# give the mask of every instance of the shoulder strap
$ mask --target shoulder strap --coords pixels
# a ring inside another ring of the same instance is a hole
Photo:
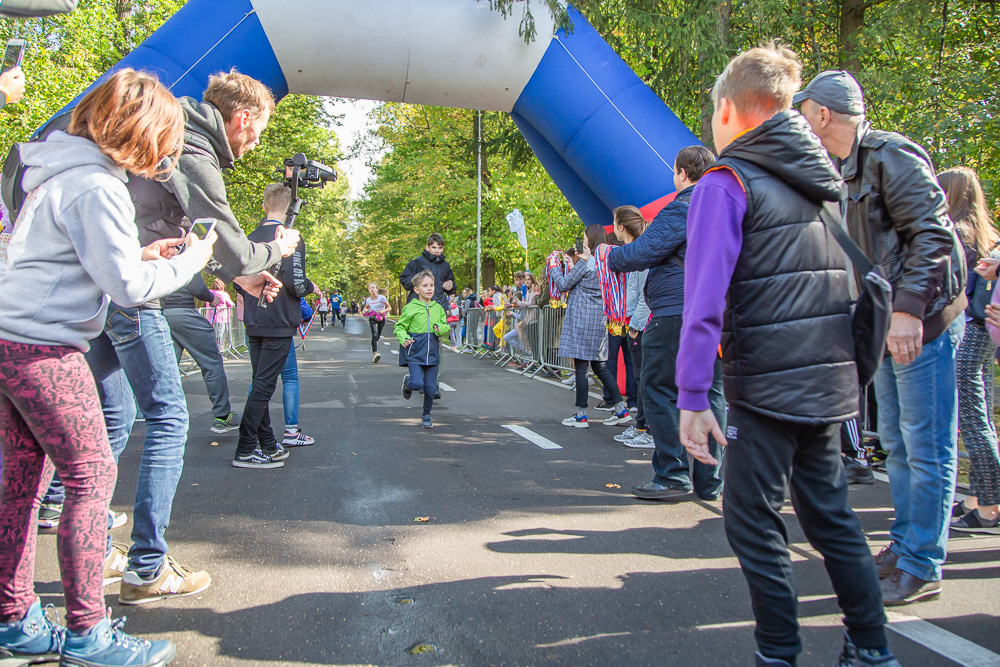
[[[842,226],[842,218],[839,207],[835,202],[824,202],[820,212],[820,219],[848,256],[861,275],[866,275],[874,269],[874,265]]]

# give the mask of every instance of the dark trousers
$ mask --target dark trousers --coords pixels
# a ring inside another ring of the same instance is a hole
[[[588,406],[588,395],[589,383],[587,375],[588,364],[605,388],[606,395],[610,394],[610,397],[604,400],[616,405],[622,401],[622,397],[612,374],[608,368],[606,361],[593,361],[575,359],[576,393],[576,407],[582,410],[586,410]]]
[[[612,378],[618,380],[618,360],[620,355],[624,362],[626,378],[625,385],[625,399],[629,408],[635,407],[637,403],[637,386],[636,382],[637,374],[634,368],[632,356],[629,352],[630,348],[628,335],[615,336],[608,332],[609,352],[607,365]],[[603,395],[605,401],[612,402],[612,396],[608,389],[607,385],[604,386]],[[619,383],[615,382],[616,388]]]
[[[218,348],[214,327],[196,308],[169,308],[162,311],[169,326],[178,363],[185,348],[201,370],[208,394],[213,406],[213,417],[226,420],[231,411],[228,381],[222,356]]]
[[[321,327],[325,327],[326,325],[327,311],[318,311],[318,314],[321,321]]]
[[[636,337],[629,337],[629,345],[635,377],[637,381],[636,385],[636,401],[635,408],[632,412],[636,422],[636,428],[642,430],[647,430],[647,423],[645,419],[643,407],[643,392],[641,386],[641,382],[643,362],[642,340],[643,336],[643,331],[637,331]]]
[[[423,393],[423,405],[422,416],[429,416],[432,410],[435,393],[437,392],[438,374],[438,365],[433,365],[429,366],[411,362],[408,366],[409,370],[409,379],[406,384],[409,389]]]
[[[369,318],[369,321],[371,333],[371,345],[373,354],[377,353],[378,347],[377,349],[378,342],[382,334],[385,324],[385,319],[379,320],[375,318]]]
[[[877,572],[857,516],[849,507],[847,479],[840,458],[840,424],[806,425],[774,420],[736,405],[730,408],[727,433],[728,445],[724,463],[725,488],[724,519],[726,534],[748,582],[757,625],[755,635],[761,654],[793,662],[801,649],[797,618],[797,589],[789,556],[787,528],[780,514],[787,487],[802,529],[811,545],[824,556],[824,564],[845,617],[845,624],[854,643],[863,648],[886,647],[885,620]]]
[[[692,489],[692,479],[687,455],[679,440],[679,411],[677,407],[678,391],[675,375],[681,328],[681,315],[652,318],[643,333],[643,371],[641,379],[644,415],[654,441],[655,449],[653,458],[654,482],[668,487]],[[696,494],[703,499],[714,499],[721,493],[722,485],[719,467],[693,461],[693,487]],[[721,361],[716,359],[715,374],[709,393],[710,407],[724,432],[726,426],[725,398],[723,394]],[[715,459],[720,459],[724,451],[709,437],[710,450]]]
[[[277,440],[272,430],[269,411],[269,402],[275,391],[278,378],[287,360],[293,339],[289,337],[270,337],[248,336],[248,341],[252,370],[252,386],[244,411],[240,426],[237,454],[243,456],[248,455],[254,451],[259,444],[262,451],[272,453],[277,450]]]

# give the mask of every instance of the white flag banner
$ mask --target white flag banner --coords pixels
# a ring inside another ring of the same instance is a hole
[[[524,218],[520,211],[516,209],[506,216],[510,232],[517,233],[519,244],[527,251],[527,242],[525,222]]]

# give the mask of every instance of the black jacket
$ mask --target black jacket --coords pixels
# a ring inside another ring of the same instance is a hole
[[[964,252],[948,215],[944,192],[938,184],[930,158],[920,146],[898,133],[871,130],[868,123],[861,123],[852,152],[842,163],[841,172],[848,187],[847,220],[850,234],[873,262],[882,267],[894,290],[893,301],[894,310],[911,314],[924,320],[924,343],[937,338],[967,305],[964,290],[967,276]]]
[[[244,294],[244,321],[247,334],[252,336],[269,337],[292,337],[302,320],[301,298],[315,291],[315,286],[305,275],[305,249],[302,239],[292,255],[282,260],[277,277],[283,286],[276,298],[263,309],[258,304],[258,298]],[[266,224],[260,226],[249,235],[250,240],[257,243],[267,243],[274,240],[279,224]]]
[[[684,272],[682,264],[686,251],[687,218],[694,187],[689,187],[682,191],[665,207],[658,213],[642,235],[629,244],[613,249],[609,255],[609,267],[614,271],[622,273],[650,269],[646,279],[644,294],[652,317],[677,316],[682,314],[684,299]]]
[[[434,255],[425,249],[418,257],[410,261],[399,276],[399,282],[408,296],[407,302],[416,297],[413,287],[412,280],[415,275],[424,270],[429,270],[434,275],[435,283],[435,289],[434,300],[447,309],[448,299],[446,295],[454,295],[456,291],[456,280],[451,268],[444,255]],[[443,283],[447,281],[451,281],[453,286],[448,290],[443,290]]]
[[[195,308],[195,298],[210,304],[215,299],[215,295],[209,290],[199,271],[186,286],[163,298],[161,301],[163,309]]]
[[[843,422],[857,415],[859,386],[855,362],[846,256],[820,220],[822,201],[840,202],[842,183],[835,167],[805,119],[795,110],[778,114],[733,142],[722,151],[716,168],[727,167],[734,171],[747,193],[747,211],[743,223],[742,249],[731,280],[722,338],[725,396],[732,403],[785,422],[820,424]]]

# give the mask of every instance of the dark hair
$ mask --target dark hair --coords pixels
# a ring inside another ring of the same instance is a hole
[[[434,277],[433,273],[429,270],[425,269],[416,274],[412,279],[412,284],[414,288],[417,288],[426,278],[430,278],[433,283]]]
[[[598,246],[607,242],[607,234],[605,229],[602,225],[594,224],[586,227],[584,234],[587,240],[587,244],[590,249],[591,253],[595,252]]]
[[[708,148],[698,145],[684,147],[678,153],[675,159],[675,170],[679,172],[682,168],[686,173],[688,179],[694,182],[700,180],[709,167],[716,162],[716,157]]]
[[[624,245],[621,239],[619,239],[616,233],[612,232],[606,236],[606,244],[613,246],[620,246]]]
[[[426,245],[428,246],[436,244],[444,246],[444,240],[441,234],[437,233],[433,233],[428,237]]]

